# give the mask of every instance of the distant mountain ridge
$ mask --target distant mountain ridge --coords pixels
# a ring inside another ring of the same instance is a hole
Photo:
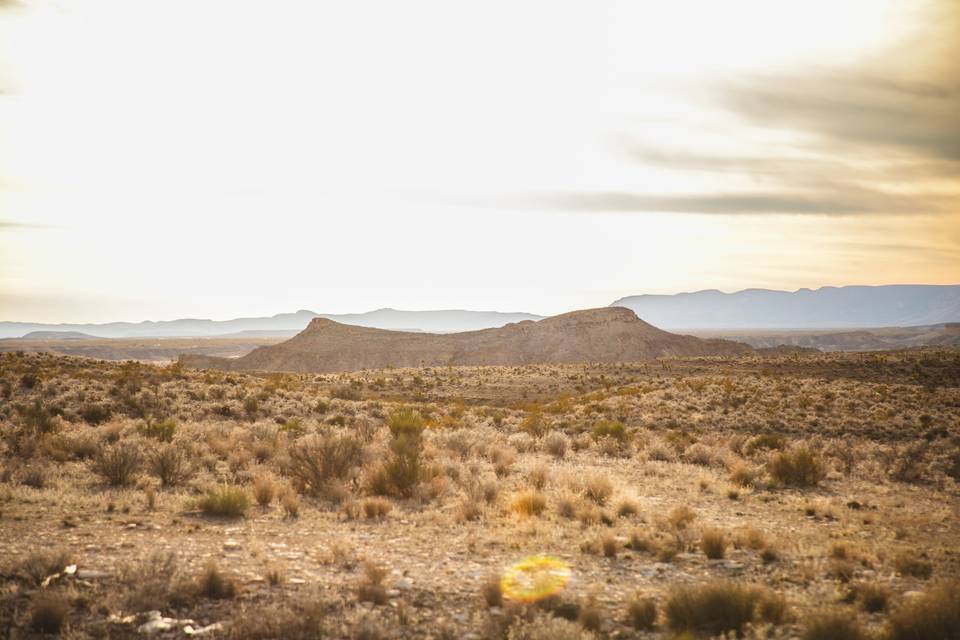
[[[758,289],[748,289],[729,294],[714,290],[668,295],[642,295],[623,297],[610,305],[629,308],[653,325],[670,330],[717,329],[833,329],[896,327],[931,325],[960,321],[960,285],[883,285],[868,286],[822,287],[816,290],[802,289],[793,292]]]
[[[718,339],[705,339],[668,333],[650,325],[625,308],[609,307],[571,312],[537,321],[524,321],[486,330],[444,334],[399,332],[344,324],[321,318],[313,319],[305,330],[285,342],[259,348],[240,358],[232,359],[192,355],[183,355],[179,361],[188,367],[233,370],[281,371],[309,373],[349,371],[395,367],[493,365],[510,366],[523,364],[644,361],[666,356],[728,356],[754,353],[754,349],[744,344]]]
[[[78,332],[101,338],[157,337],[188,337],[215,336],[245,332],[298,332],[304,329],[313,318],[325,318],[347,324],[394,330],[417,330],[440,333],[466,331],[497,327],[525,320],[540,320],[542,316],[526,313],[457,310],[409,311],[385,308],[364,313],[348,314],[321,314],[307,310],[279,314],[269,317],[256,317],[217,321],[206,319],[182,319],[166,321],[120,322],[97,324],[57,324],[0,322],[0,338],[20,337],[33,332]]]

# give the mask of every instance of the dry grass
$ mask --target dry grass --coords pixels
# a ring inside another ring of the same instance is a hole
[[[957,640],[960,636],[960,581],[955,580],[944,582],[933,587],[920,597],[898,604],[890,616],[888,636],[890,640]]]
[[[243,488],[234,486],[224,485],[210,491],[198,501],[198,507],[205,515],[217,517],[238,518],[245,516],[250,504],[249,496]]]
[[[227,638],[398,637],[582,638],[707,636],[724,627],[728,637],[850,637],[849,628],[821,621],[824,605],[839,606],[877,640],[952,638],[956,592],[921,580],[957,578],[960,528],[949,516],[957,506],[956,480],[951,475],[960,436],[960,369],[955,353],[801,354],[729,359],[666,359],[658,363],[505,367],[429,367],[319,375],[198,371],[31,354],[0,356],[0,619],[13,621],[12,637],[31,637],[31,599],[35,593],[62,594],[71,603],[59,633],[65,637],[137,636],[136,623],[107,622],[108,613],[139,614],[152,610],[201,625],[221,620]],[[499,590],[502,570],[535,552],[568,561],[574,577],[562,595],[534,604],[517,603]],[[141,464],[115,485],[101,470],[100,454],[128,447],[141,450]],[[190,512],[209,498],[209,513],[236,514],[220,487],[244,496],[246,521],[216,521]],[[208,599],[200,568],[213,557],[219,581],[234,584],[234,598]],[[175,420],[170,443],[143,428],[148,415]],[[54,539],[70,546],[70,555],[29,558]],[[103,570],[102,577],[60,576],[38,585],[75,562],[79,573]],[[110,417],[93,427],[81,413],[92,406]],[[523,420],[540,414],[540,436],[523,432]],[[397,567],[391,578],[365,565]],[[25,373],[37,379],[32,389],[18,384]],[[752,584],[711,583],[720,575]]]
[[[66,597],[62,593],[38,592],[31,601],[29,615],[30,627],[33,631],[44,634],[58,634],[62,629],[71,607]]]
[[[525,517],[538,516],[542,514],[546,508],[547,503],[546,498],[543,494],[536,491],[523,491],[516,495],[511,503],[511,508],[513,512]]]
[[[846,611],[830,611],[815,614],[808,619],[805,625],[801,636],[802,640],[866,640],[867,636],[856,616]]]

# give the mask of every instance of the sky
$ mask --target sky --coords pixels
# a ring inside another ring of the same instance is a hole
[[[960,4],[952,0],[761,0],[589,1],[547,0],[464,2],[436,0],[326,2],[219,0],[0,0],[0,321],[74,322],[270,315],[304,308],[323,313],[357,312],[384,307],[415,309],[455,308],[550,313],[604,305],[630,294],[758,287],[789,290],[827,285],[960,282]]]

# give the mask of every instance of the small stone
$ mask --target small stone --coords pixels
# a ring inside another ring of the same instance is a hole
[[[241,547],[240,543],[235,540],[229,539],[223,543],[223,550],[230,551],[239,550]]]

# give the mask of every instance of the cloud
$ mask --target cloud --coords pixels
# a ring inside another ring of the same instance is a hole
[[[506,200],[555,210],[595,212],[659,212],[717,214],[799,214],[842,215],[939,214],[960,212],[960,5],[953,0],[933,0],[912,38],[902,41],[859,64],[799,68],[779,75],[754,75],[710,86],[696,97],[698,104],[712,105],[721,116],[734,115],[739,122],[725,129],[731,139],[774,139],[752,155],[712,154],[709,143],[692,150],[651,144],[625,130],[620,150],[635,167],[667,170],[679,175],[709,174],[732,186],[730,191],[699,193],[649,193],[625,189],[531,194]]]
[[[834,215],[871,214],[908,214],[950,211],[955,202],[952,198],[918,198],[907,195],[891,194],[860,188],[848,187],[805,191],[715,193],[701,194],[645,194],[625,192],[576,191],[527,194],[497,201],[510,206],[530,206],[566,211],[641,213],[748,214],[811,214]]]
[[[863,147],[905,150],[920,157],[956,162],[954,170],[960,176],[960,127],[957,116],[960,112],[960,81],[955,85],[944,83],[906,83],[873,75],[871,71],[861,72],[831,72],[783,77],[760,77],[732,84],[719,91],[722,104],[751,124],[807,132],[829,143],[843,143]]]

